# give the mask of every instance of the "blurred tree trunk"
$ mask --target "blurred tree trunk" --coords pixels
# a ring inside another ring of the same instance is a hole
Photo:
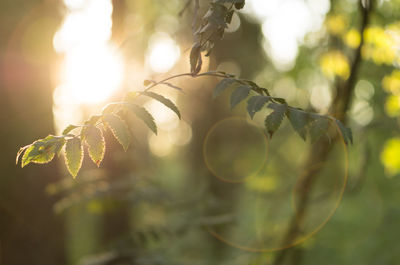
[[[54,66],[54,55],[52,45],[52,37],[60,21],[60,17],[57,11],[59,7],[57,2],[44,1],[14,1],[6,0],[0,2],[0,121],[1,151],[0,166],[1,170],[0,187],[0,264],[15,265],[65,264],[64,245],[64,230],[61,216],[56,216],[53,211],[53,203],[58,199],[47,195],[45,189],[48,184],[58,180],[60,176],[56,162],[43,166],[30,165],[26,168],[22,169],[14,164],[16,152],[21,145],[30,143],[35,139],[44,137],[53,131],[51,70]]]
[[[364,31],[368,26],[370,21],[370,17],[373,10],[375,0],[359,0],[359,8],[361,16],[361,22],[359,28],[361,39],[360,43],[353,55],[349,78],[345,81],[337,80],[336,87],[336,94],[332,103],[330,111],[330,114],[345,123],[347,120],[347,116],[356,82],[358,78],[360,66],[362,62],[362,57],[361,53],[364,42]],[[309,202],[309,197],[310,191],[313,187],[317,177],[319,169],[309,170],[307,175],[304,178],[301,187],[302,192],[296,208],[297,210],[295,217],[293,217],[289,226],[288,227],[283,239],[284,245],[289,245],[295,241],[300,231],[299,225],[304,217],[306,216]],[[329,141],[326,140],[319,145],[314,145],[305,164],[305,168],[311,168],[312,163],[317,164],[325,162],[333,146]],[[273,264],[275,265],[288,264],[300,264],[300,255],[298,252],[302,250],[296,247],[295,247],[282,250],[276,254]],[[295,257],[289,263],[285,263],[290,256]]]

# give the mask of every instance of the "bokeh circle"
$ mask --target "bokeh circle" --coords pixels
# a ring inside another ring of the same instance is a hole
[[[224,182],[233,183],[239,183],[244,181],[248,178],[255,174],[262,168],[266,161],[267,157],[267,139],[262,130],[255,126],[245,119],[240,117],[231,117],[220,121],[210,128],[205,138],[203,148],[203,155],[206,166],[212,172],[214,176]]]
[[[252,252],[267,252],[280,250],[300,244],[314,235],[330,220],[340,203],[346,186],[348,170],[348,160],[347,147],[337,126],[333,121],[328,133],[314,143],[308,141],[304,142],[294,131],[289,124],[284,123],[272,139],[268,141],[268,160],[256,164],[262,168],[256,167],[252,170],[245,168],[248,174],[237,174],[233,162],[226,172],[221,169],[227,168],[229,159],[217,159],[218,155],[223,157],[223,149],[227,146],[239,146],[243,149],[243,145],[249,144],[249,149],[253,148],[255,153],[259,152],[261,144],[256,145],[256,137],[249,137],[229,136],[229,133],[235,134],[240,126],[249,126],[245,119],[228,119],[220,122],[213,126],[206,138],[204,149],[204,158],[209,169],[219,180],[219,190],[223,191],[232,190],[236,191],[223,193],[218,196],[222,206],[220,210],[220,214],[232,216],[230,222],[213,224],[207,227],[208,232],[219,240],[233,247]],[[227,148],[228,156],[232,162],[237,160],[230,157],[237,153],[234,148]],[[239,158],[249,162],[254,157],[249,150],[242,154],[250,158]],[[321,157],[320,152],[321,148],[327,150],[326,157]],[[262,135],[263,129],[250,125],[252,129],[257,130]],[[231,178],[239,175],[243,178]],[[243,139],[244,143],[240,144]]]

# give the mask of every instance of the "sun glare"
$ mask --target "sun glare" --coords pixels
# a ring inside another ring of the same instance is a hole
[[[180,56],[180,50],[178,45],[167,35],[157,36],[153,37],[149,47],[147,59],[150,67],[153,71],[160,73],[164,73],[171,69],[176,63]]]
[[[60,67],[57,87],[54,92],[54,110],[56,125],[59,129],[69,123],[80,123],[82,118],[82,109],[93,108],[106,101],[121,85],[124,77],[124,67],[122,58],[112,46],[110,42],[112,23],[112,5],[111,0],[63,0],[67,10],[65,18],[59,29],[55,34],[53,40],[53,45],[56,52],[63,56]],[[75,115],[66,122],[66,117],[71,118],[69,113],[81,113],[81,115]]]
[[[123,76],[122,60],[107,46],[101,47],[89,47],[80,49],[76,49],[72,52],[68,54],[62,67],[62,82],[71,92],[77,103],[95,103],[103,101],[107,99],[121,83]]]

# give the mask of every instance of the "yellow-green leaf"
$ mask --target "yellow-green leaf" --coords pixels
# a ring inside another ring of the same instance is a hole
[[[76,128],[80,127],[79,126],[73,125],[69,125],[63,130],[62,135],[66,135],[70,132]]]
[[[101,130],[98,128],[94,126],[90,126],[84,129],[84,139],[87,145],[88,145],[88,149],[89,155],[92,161],[98,166],[99,166],[104,157],[105,149],[105,141]]]
[[[179,110],[175,104],[170,100],[161,95],[158,94],[153,92],[143,92],[142,94],[146,96],[150,97],[160,102],[173,111],[174,111],[179,118],[180,120],[181,116],[180,112]]]
[[[157,134],[157,127],[153,117],[146,109],[137,105],[129,103],[128,103],[124,106],[128,109],[127,110],[132,112],[140,119],[156,134]]]
[[[57,148],[60,144],[59,142],[64,138],[58,138],[54,136],[50,135],[45,138],[36,141],[30,145],[22,148],[17,155],[17,159],[24,151],[24,155],[22,157],[21,168],[31,163],[44,164],[50,162],[54,158]]]
[[[83,150],[81,142],[81,138],[75,137],[74,138],[67,140],[65,150],[65,160],[67,168],[71,175],[75,178],[77,175],[82,165],[83,157]]]
[[[130,143],[131,139],[130,133],[128,127],[124,121],[118,116],[113,114],[107,114],[103,116],[103,121],[108,128],[110,129],[114,136],[117,140],[123,147],[125,151],[126,151]]]

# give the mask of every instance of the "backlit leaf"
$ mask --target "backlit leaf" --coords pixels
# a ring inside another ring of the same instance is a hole
[[[144,108],[134,104],[126,104],[125,106],[128,110],[132,112],[140,119],[156,134],[157,134],[157,127],[154,120],[153,116]]]
[[[142,94],[152,98],[160,102],[170,109],[175,112],[178,117],[181,118],[181,115],[179,110],[175,104],[170,100],[161,95],[151,92],[143,92]]]
[[[102,114],[109,114],[117,112],[117,111],[121,106],[120,104],[116,103],[111,103],[107,104],[104,108],[103,107]]]
[[[105,114],[107,115],[103,115],[103,121],[106,127],[110,129],[114,136],[120,144],[121,144],[125,151],[128,149],[131,140],[131,136],[127,125],[119,116],[112,114]]]
[[[90,119],[85,122],[85,125],[90,125],[95,126],[98,121],[102,118],[102,115],[94,115],[90,117]]]
[[[65,150],[65,160],[67,168],[71,175],[75,178],[77,175],[82,165],[83,157],[83,150],[81,142],[81,138],[75,137],[67,140]]]
[[[24,153],[26,149],[27,149],[32,145],[29,145],[22,147],[18,150],[16,158],[16,164],[18,164],[19,159],[22,154]]]
[[[89,155],[93,162],[98,166],[99,166],[104,157],[105,149],[105,142],[102,131],[98,128],[94,126],[90,126],[84,129],[84,137],[85,141],[88,146],[88,149]]]
[[[66,135],[70,132],[76,128],[80,127],[79,126],[73,125],[69,125],[63,130],[62,135]]]
[[[24,155],[22,157],[21,168],[31,163],[44,164],[50,162],[54,157],[58,146],[62,140],[64,139],[50,135],[45,138],[36,141],[30,145],[25,147],[19,151],[18,156],[20,156],[24,151]]]

